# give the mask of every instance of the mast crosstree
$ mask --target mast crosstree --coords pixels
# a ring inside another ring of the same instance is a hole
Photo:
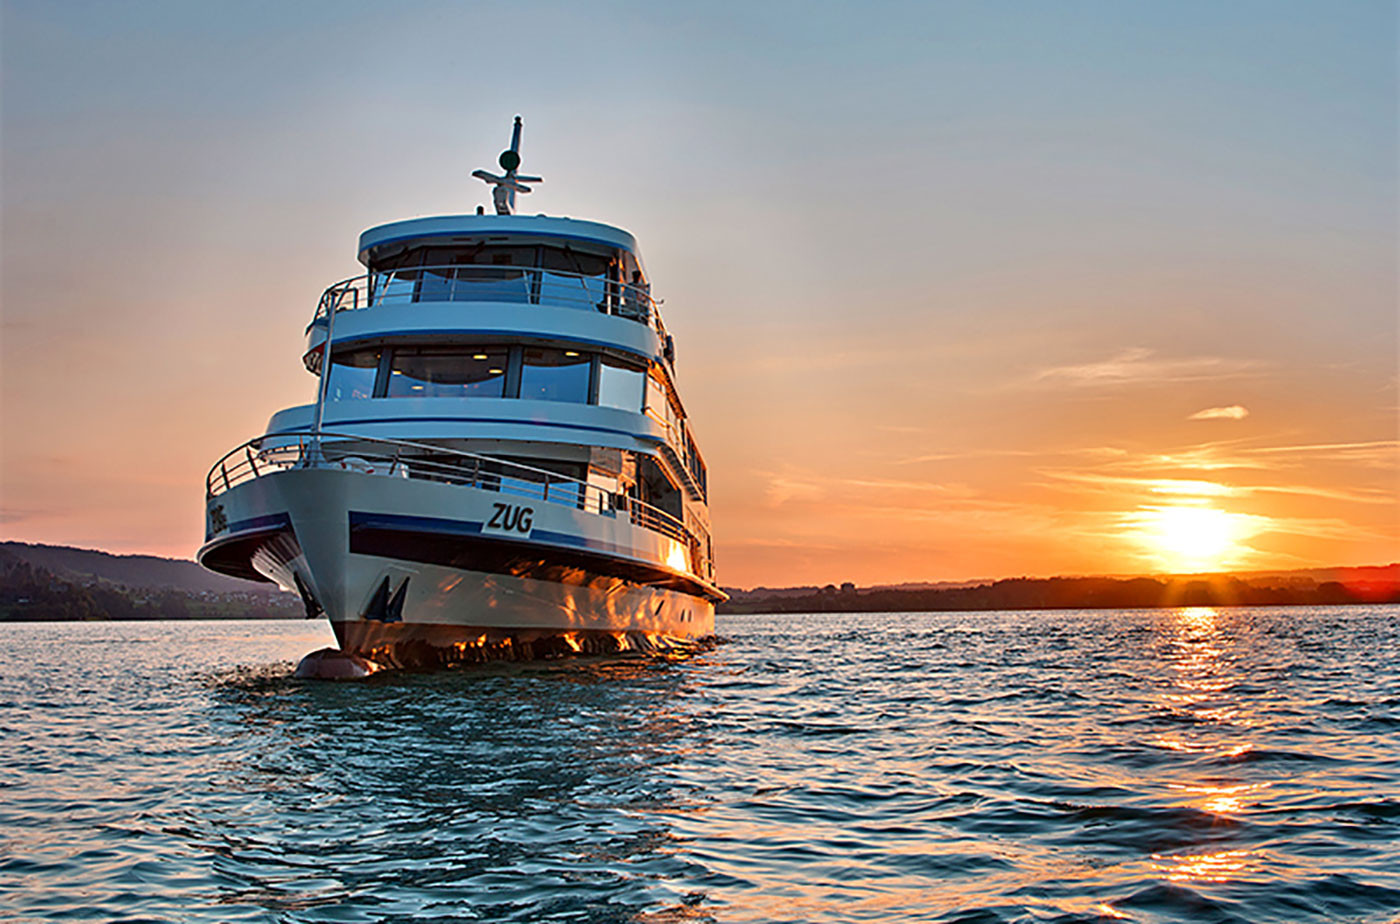
[[[522,119],[518,114],[514,121],[510,147],[498,157],[499,166],[506,171],[504,175],[497,175],[481,169],[473,171],[472,176],[482,180],[493,187],[493,202],[498,215],[508,215],[514,212],[516,192],[527,193],[532,191],[531,187],[524,184],[544,182],[542,177],[521,175],[517,172],[521,161],[519,149],[522,127]]]

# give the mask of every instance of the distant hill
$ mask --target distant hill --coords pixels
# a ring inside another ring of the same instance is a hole
[[[26,562],[33,567],[45,569],[60,578],[81,584],[95,580],[133,589],[145,588],[175,590],[191,593],[228,593],[233,592],[281,594],[275,585],[229,577],[210,572],[193,561],[164,558],[146,555],[117,555],[95,550],[7,541],[0,543],[0,555]]]
[[[1289,581],[1322,583],[1332,581],[1345,583],[1368,582],[1400,582],[1400,563],[1393,563],[1386,565],[1319,568],[1278,571],[1263,571],[1238,573],[1234,576],[1246,581]]]
[[[230,578],[208,572],[193,562],[138,555],[124,556],[76,548],[5,542],[0,543],[0,621],[57,621],[250,618],[301,618],[305,612],[298,595],[280,591],[275,585]]]

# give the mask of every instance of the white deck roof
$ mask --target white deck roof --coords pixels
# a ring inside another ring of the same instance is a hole
[[[631,252],[642,263],[635,238],[624,230],[597,222],[550,216],[476,214],[425,217],[389,223],[368,229],[360,235],[358,258],[367,267],[373,249],[402,241],[428,238],[479,237],[483,235],[506,235],[545,236],[558,239],[570,239],[602,244]]]

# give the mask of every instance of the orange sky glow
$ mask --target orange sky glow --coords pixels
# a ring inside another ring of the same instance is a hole
[[[399,31],[398,18],[364,8],[328,25],[303,11],[259,28],[215,9],[179,12],[140,3],[121,15],[12,3],[4,9],[0,487],[4,538],[192,558],[202,537],[204,473],[221,454],[260,432],[273,411],[311,400],[314,380],[299,364],[303,330],[324,287],[356,273],[355,238],[366,226],[416,215],[470,211],[486,198],[467,173],[492,163],[515,111],[525,115],[525,168],[547,177],[525,208],[615,223],[637,234],[677,347],[680,389],[710,471],[719,581],[738,587],[1377,564],[1400,558],[1400,443],[1397,439],[1396,89],[1393,9],[1378,3],[1336,18],[1321,5],[1266,24],[1208,5],[1114,11],[1085,39],[1080,8],[1027,7],[1028,22],[1008,23],[987,7],[911,6],[873,20],[828,10],[790,23],[758,10],[742,31],[701,15],[685,29],[640,14],[622,27],[630,63],[657,76],[646,82],[585,65],[605,23],[561,5],[535,41],[540,64],[488,99],[463,92],[466,62],[431,50],[446,38]],[[381,57],[309,61],[305,37],[376,35]],[[509,70],[512,58],[482,41],[473,73]],[[508,8],[473,13],[486,34],[509,23]],[[834,75],[823,48],[835,48],[851,66]]]

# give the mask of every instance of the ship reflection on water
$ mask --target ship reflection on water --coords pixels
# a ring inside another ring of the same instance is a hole
[[[666,633],[635,630],[585,630],[476,628],[469,631],[461,625],[410,625],[361,621],[341,626],[346,642],[342,647],[363,653],[366,658],[383,668],[430,669],[508,662],[551,661],[578,656],[631,657],[688,657],[714,648],[716,637],[682,638]]]
[[[309,884],[363,907],[400,907],[405,887],[422,895],[415,913],[432,916],[470,907],[504,920],[522,908],[545,909],[592,903],[626,920],[648,908],[684,913],[694,899],[667,883],[693,879],[696,871],[675,849],[675,836],[654,809],[691,811],[704,788],[672,770],[707,747],[703,719],[693,707],[696,674],[674,669],[690,656],[670,650],[665,656],[571,656],[557,661],[495,662],[427,672],[385,672],[358,684],[241,683],[224,689],[214,718],[243,743],[244,759],[226,767],[217,789],[260,793],[258,818],[239,808],[212,810],[201,820],[203,833],[228,845],[220,869],[228,883],[221,902],[261,905],[248,897],[270,886],[295,892]],[[278,831],[312,832],[304,839],[283,838]]]

